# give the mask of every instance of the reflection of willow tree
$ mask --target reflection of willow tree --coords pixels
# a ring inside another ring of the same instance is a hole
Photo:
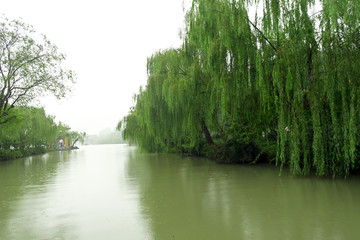
[[[303,179],[287,177],[278,178],[277,171],[273,168],[265,167],[243,166],[237,168],[227,165],[217,165],[211,162],[200,159],[181,158],[175,155],[155,154],[140,154],[136,152],[132,152],[127,163],[127,171],[132,184],[139,188],[139,197],[143,216],[148,222],[152,239],[287,239],[328,239],[336,236],[342,239],[349,239],[356,238],[354,234],[357,230],[356,222],[360,209],[357,203],[360,199],[358,193],[359,182],[355,180],[333,182],[326,179],[317,179],[311,178]]]
[[[209,155],[214,154],[223,161],[248,161],[261,152],[274,159],[279,166],[289,165],[292,174],[308,174],[313,168],[318,175],[347,176],[351,170],[358,170],[360,165],[357,156],[360,138],[356,127],[359,123],[360,102],[356,96],[359,94],[360,58],[359,0],[333,1],[319,1],[320,12],[312,13],[315,9],[313,0],[290,1],[284,0],[244,1],[194,0],[191,8],[186,15],[186,27],[183,33],[183,45],[178,49],[171,49],[154,54],[148,61],[148,84],[136,97],[136,105],[122,122],[125,138],[138,144],[141,148],[151,151],[188,151]],[[263,8],[262,18],[257,18],[253,21],[249,19],[246,8],[252,7],[257,9],[259,5]],[[251,156],[241,160],[241,156],[247,153]]]

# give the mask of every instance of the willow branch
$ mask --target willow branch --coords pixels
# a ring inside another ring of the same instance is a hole
[[[252,26],[265,40],[276,52],[277,50],[277,49],[265,35],[251,20],[250,22],[250,19],[246,17],[243,17],[245,20],[249,22]],[[226,12],[224,12],[217,10],[213,10],[216,12],[224,14]]]

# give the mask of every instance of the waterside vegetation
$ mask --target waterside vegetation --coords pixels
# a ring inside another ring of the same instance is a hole
[[[69,126],[60,122],[56,123],[53,116],[47,116],[43,108],[29,107],[16,107],[12,112],[16,113],[16,118],[10,122],[1,126],[0,129],[0,161],[18,158],[33,155],[40,154],[51,151],[58,150],[69,149],[73,147],[76,142],[83,142],[86,135],[85,133],[80,133],[75,131],[71,131]],[[61,147],[59,142],[61,140],[66,142]]]
[[[59,140],[64,139],[75,142],[84,138],[85,134],[69,130],[71,128],[61,123],[55,123],[53,116],[46,115],[43,108],[33,107],[39,97],[49,93],[60,99],[70,92],[71,87],[75,80],[73,72],[64,68],[61,63],[65,60],[65,55],[59,51],[57,47],[46,38],[46,36],[37,34],[33,27],[24,23],[20,20],[10,20],[3,16],[0,16],[0,161],[22,157],[46,152],[53,148],[56,148]]]
[[[287,165],[293,175],[308,175],[311,171],[320,176],[346,176],[360,169],[359,151],[360,147],[360,133],[357,127],[360,122],[360,63],[360,2],[356,0],[333,1],[329,0],[262,0],[210,0],[193,0],[191,8],[186,14],[185,27],[181,34],[183,41],[181,48],[164,50],[154,53],[147,61],[148,80],[146,87],[134,96],[135,105],[131,109],[129,115],[119,122],[118,129],[123,129],[123,137],[143,149],[152,152],[179,152],[207,156],[224,163],[265,161],[275,163],[281,169]],[[250,19],[248,9],[256,11],[255,17]]]

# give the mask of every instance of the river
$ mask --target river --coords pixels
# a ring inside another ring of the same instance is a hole
[[[206,159],[167,154],[148,154],[139,152],[136,148],[126,145],[99,145],[97,146],[82,146],[80,150],[57,152],[0,163],[0,239],[130,239],[188,240],[235,239],[358,239],[360,232],[360,177],[353,177],[347,180],[310,177],[292,177],[285,172],[280,178],[278,168],[267,165],[219,165]]]

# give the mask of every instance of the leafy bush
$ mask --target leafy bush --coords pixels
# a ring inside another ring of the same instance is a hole
[[[215,161],[221,163],[248,163],[253,162],[260,151],[259,150],[253,143],[246,144],[235,141],[228,141],[228,142],[217,150],[215,157]]]
[[[23,155],[21,151],[17,150],[8,150],[0,149],[0,161],[2,161],[12,159],[21,158]]]

